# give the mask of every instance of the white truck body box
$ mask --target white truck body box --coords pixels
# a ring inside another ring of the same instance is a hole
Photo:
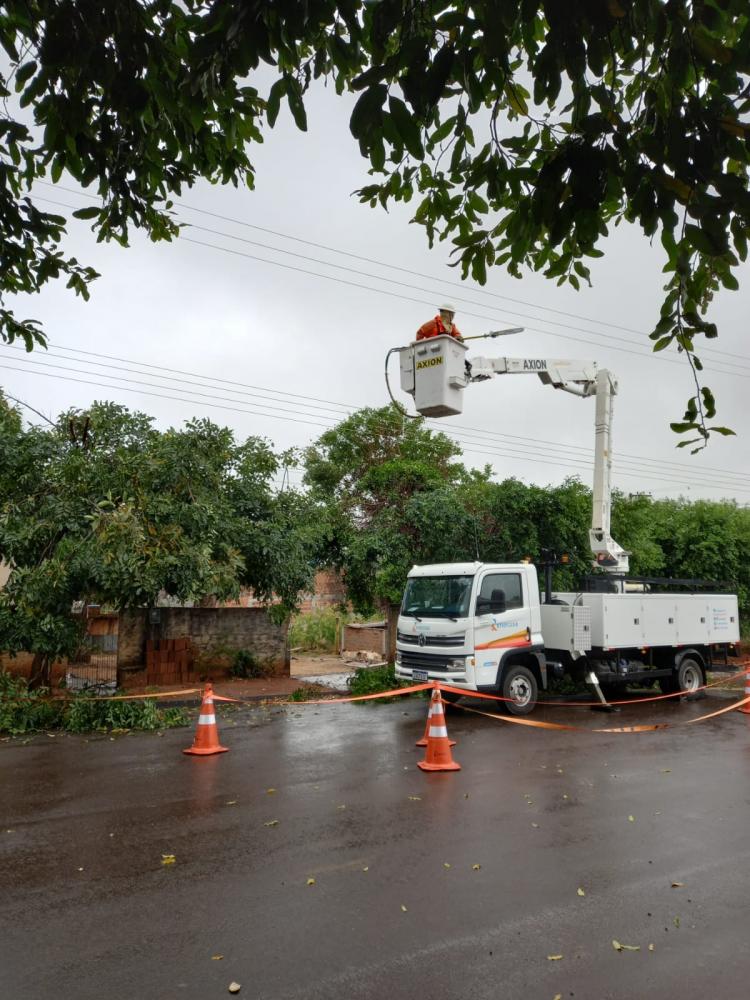
[[[723,594],[575,593],[558,593],[553,596],[571,605],[587,607],[591,613],[591,646],[604,649],[667,646],[704,645],[715,643],[733,643],[739,641],[738,601],[736,596]],[[559,646],[548,638],[545,619],[545,643],[548,647],[567,649],[569,645]]]
[[[591,609],[587,606],[579,604],[547,604],[541,606],[541,623],[545,646],[550,649],[564,650],[574,655],[584,653],[592,648]]]

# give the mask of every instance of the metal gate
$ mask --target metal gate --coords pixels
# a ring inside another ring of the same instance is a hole
[[[117,685],[117,658],[118,638],[117,634],[92,635],[87,634],[74,660],[69,663],[66,675],[66,687],[72,691],[95,691],[101,694],[114,693]]]

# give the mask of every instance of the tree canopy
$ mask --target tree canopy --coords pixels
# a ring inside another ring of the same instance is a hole
[[[162,594],[183,601],[237,598],[241,587],[251,587],[259,598],[279,601],[282,614],[295,606],[299,591],[311,584],[317,537],[308,502],[300,494],[277,493],[272,483],[281,461],[266,442],[254,437],[238,443],[230,430],[204,420],[192,420],[181,429],[157,430],[151,418],[112,403],[95,403],[86,412],[70,411],[51,428],[23,427],[17,413],[0,397],[0,558],[13,567],[8,583],[0,592],[0,649],[13,652],[25,649],[49,657],[72,654],[80,635],[70,610],[76,601],[120,608],[152,606]]]
[[[701,380],[696,340],[718,336],[706,310],[719,288],[736,289],[750,225],[750,81],[750,20],[745,0],[484,0],[469,5],[441,0],[323,0],[262,2],[181,0],[104,4],[83,0],[7,2],[0,20],[0,41],[12,65],[0,82],[7,109],[0,117],[0,336],[32,346],[44,339],[38,322],[17,316],[7,301],[8,294],[37,291],[49,280],[66,277],[68,286],[85,297],[96,273],[62,251],[66,219],[40,209],[29,193],[36,179],[69,175],[85,187],[96,185],[101,202],[73,213],[90,221],[99,239],[127,243],[130,227],[143,228],[155,241],[177,235],[171,200],[198,179],[253,186],[251,147],[276,120],[284,101],[300,129],[307,129],[304,95],[315,78],[332,78],[337,91],[359,94],[349,125],[373,176],[358,194],[369,205],[415,201],[414,219],[432,240],[450,240],[463,272],[484,283],[489,266],[502,266],[515,276],[527,267],[578,288],[612,227],[627,219],[664,247],[666,280],[664,301],[652,335],[655,351],[675,346],[690,365],[696,386],[682,418],[671,425],[686,444],[703,446],[716,426],[714,394]],[[252,82],[261,64],[272,67],[273,82],[263,94]]]
[[[404,420],[394,407],[357,412],[321,436],[305,455],[305,479],[318,512],[317,521],[327,525],[325,544],[319,544],[318,558],[341,569],[349,598],[359,612],[400,601],[408,571],[415,564],[462,561],[543,563],[549,554],[569,557],[552,571],[555,589],[576,589],[592,567],[588,533],[591,521],[592,491],[573,477],[556,486],[527,485],[515,479],[493,482],[489,470],[467,470],[453,442],[429,430],[422,421]],[[645,494],[627,496],[615,491],[613,498],[613,534],[631,554],[631,572],[636,575],[727,580],[737,589],[743,616],[750,606],[750,511],[731,502],[655,500]]]

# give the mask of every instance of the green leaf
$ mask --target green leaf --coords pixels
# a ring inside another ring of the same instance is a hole
[[[656,352],[663,350],[670,345],[673,341],[673,335],[667,335],[669,336],[664,336],[657,340],[653,347],[653,351]]]
[[[698,425],[694,422],[670,422],[670,428],[676,433],[680,434],[685,433],[691,430],[698,430]]]
[[[396,129],[409,153],[416,158],[421,160],[424,156],[424,151],[422,143],[420,128],[415,117],[408,109],[403,101],[392,94],[389,98],[389,107]]]
[[[270,90],[266,106],[267,119],[270,126],[274,126],[279,114],[281,97],[286,93],[286,80],[280,77],[273,85]]]
[[[685,236],[693,247],[700,252],[710,256],[713,256],[720,252],[709,235],[706,231],[693,224],[687,224],[685,227]]]
[[[351,133],[355,138],[363,138],[367,133],[380,119],[382,107],[387,95],[388,89],[386,85],[381,83],[370,87],[361,94],[356,103],[352,112],[349,125]]]
[[[76,210],[72,214],[75,218],[82,219],[90,219],[98,217],[101,211],[101,209],[97,206],[89,206]]]
[[[451,116],[443,122],[429,137],[430,143],[435,145],[441,142],[451,134],[456,122],[456,116]]]
[[[29,78],[36,72],[38,65],[36,61],[32,60],[22,65],[17,71],[15,78],[16,86],[16,90],[20,91]]]
[[[722,426],[712,426],[708,428],[709,431],[717,433],[723,436],[736,436],[736,432],[729,428]]]
[[[701,387],[701,393],[705,410],[705,416],[709,419],[715,416],[716,411],[714,395],[708,387]]]
[[[301,89],[296,79],[292,77],[287,77],[287,99],[295,123],[300,131],[307,131],[307,118]]]

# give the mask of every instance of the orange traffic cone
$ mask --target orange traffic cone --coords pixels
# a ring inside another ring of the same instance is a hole
[[[209,682],[205,689],[193,745],[188,749],[183,750],[184,754],[199,755],[208,755],[218,753],[227,752],[228,748],[221,746],[218,739],[218,733],[214,708],[214,698],[212,686]]]
[[[744,697],[746,698],[750,697],[750,668],[746,673],[745,680],[745,684]],[[750,715],[750,702],[749,702],[739,708],[738,711]]]
[[[420,740],[416,741],[415,746],[422,747],[427,747],[428,743],[428,738],[431,718],[433,713],[433,699],[431,698],[429,705],[424,733],[424,734]],[[456,745],[456,741],[450,740],[448,744],[452,747]]]
[[[459,770],[460,766],[452,758],[445,720],[443,705],[440,692],[439,683],[435,681],[428,720],[427,749],[424,761],[418,761],[418,767],[423,770],[430,771],[446,771]]]

